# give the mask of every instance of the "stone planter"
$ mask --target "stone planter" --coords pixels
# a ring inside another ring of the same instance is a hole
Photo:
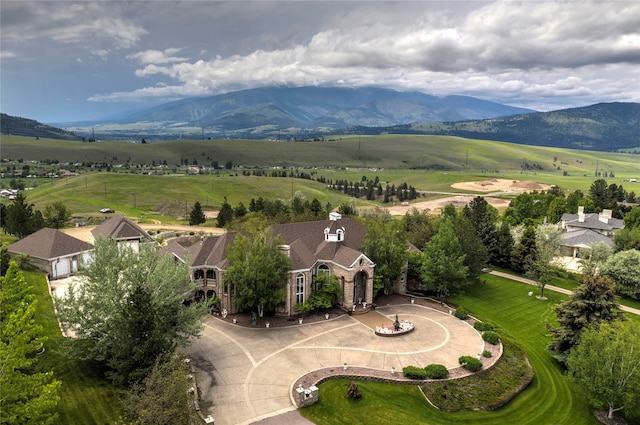
[[[298,320],[299,324],[303,324],[303,318],[298,318]]]
[[[326,320],[328,320],[330,315],[328,314],[330,313],[325,313],[324,316]]]
[[[232,319],[233,324],[236,324],[237,323],[237,319],[235,318]]]
[[[270,327],[270,323],[268,322],[266,322],[265,325],[266,328],[269,328]]]

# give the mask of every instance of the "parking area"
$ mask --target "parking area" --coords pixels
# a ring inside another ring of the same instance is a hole
[[[388,371],[392,366],[401,371],[403,366],[414,365],[425,366],[432,363],[444,364],[448,369],[458,367],[458,358],[463,355],[476,355],[484,350],[484,341],[473,327],[449,314],[416,304],[379,306],[376,311],[393,321],[397,313],[401,320],[408,320],[415,324],[416,330],[410,334],[390,338],[378,337],[369,326],[354,317],[345,315],[330,320],[281,328],[255,328],[238,326],[214,317],[207,318],[201,337],[194,341],[189,350],[196,369],[196,374],[201,395],[201,408],[205,416],[212,415],[217,425],[229,425],[248,424],[295,410],[291,395],[292,385],[302,376],[318,369],[347,365]]]

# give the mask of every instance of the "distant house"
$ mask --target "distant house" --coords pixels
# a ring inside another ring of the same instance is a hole
[[[93,249],[93,245],[73,237],[55,229],[48,228],[44,228],[8,246],[9,253],[14,257],[21,254],[25,254],[29,256],[32,264],[40,270],[49,274],[51,279],[57,279],[68,276],[78,271],[78,267],[79,263],[88,259]]]
[[[624,227],[624,220],[611,217],[613,211],[605,209],[600,213],[595,213],[585,214],[583,206],[580,206],[577,214],[564,213],[559,224],[565,232],[562,236],[561,251],[559,260],[567,270],[574,271],[580,271],[581,267],[578,261],[580,251],[591,249],[591,245],[601,242],[613,247],[614,243],[612,237],[616,232]]]
[[[577,214],[572,214],[564,213],[561,219],[561,227],[567,232],[571,232],[584,229],[590,229],[603,235],[611,237],[617,231],[624,228],[624,220],[613,218],[611,210],[605,209],[600,213],[594,213],[584,214],[584,207],[580,206]]]
[[[314,290],[313,277],[325,273],[337,276],[343,291],[342,306],[349,308],[356,304],[365,302],[370,305],[373,300],[373,280],[375,264],[360,250],[367,232],[362,225],[349,218],[342,219],[340,214],[332,213],[328,220],[272,225],[273,234],[282,236],[283,242],[279,249],[291,258],[292,266],[286,288],[286,298],[276,314],[292,316],[295,312],[294,305],[306,301]],[[171,253],[181,262],[189,259],[192,279],[199,285],[195,295],[195,299],[218,297],[220,301],[219,309],[225,309],[230,313],[238,312],[234,303],[235,289],[233,282],[225,280],[225,273],[228,268],[227,249],[234,242],[236,235],[234,231],[218,236],[169,240],[165,250]]]
[[[150,242],[154,241],[148,233],[138,225],[132,221],[120,215],[117,215],[104,222],[91,231],[94,240],[103,237],[111,238],[119,243],[125,244],[131,247],[137,252],[140,243]]]

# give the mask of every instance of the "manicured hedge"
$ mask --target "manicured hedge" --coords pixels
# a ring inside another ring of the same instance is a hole
[[[444,365],[438,364],[431,364],[425,367],[425,369],[427,378],[432,379],[443,379],[448,377],[449,373],[447,369]]]
[[[407,366],[403,368],[403,375],[408,378],[413,379],[426,379],[427,375],[426,369],[414,366]]]
[[[477,322],[475,323],[474,324],[474,328],[479,331],[482,332],[488,331],[492,331],[494,330],[494,326],[489,323],[483,322]]]
[[[455,310],[455,317],[456,317],[462,320],[466,320],[468,316],[468,312],[462,307],[460,307]]]
[[[482,335],[483,340],[484,340],[493,345],[497,344],[499,341],[499,337],[497,333],[493,331],[484,331]]]
[[[471,356],[461,356],[459,359],[459,364],[460,364],[467,369],[472,372],[476,372],[483,368],[482,367],[482,362],[476,358]]]

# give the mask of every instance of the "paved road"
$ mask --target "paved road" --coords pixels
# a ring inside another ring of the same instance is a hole
[[[491,271],[490,274],[531,285],[536,286],[538,285],[535,281],[518,276],[498,271]],[[573,293],[572,291],[566,289],[551,285],[545,285],[545,290],[549,290],[569,295]],[[640,310],[638,309],[622,305],[619,307],[624,311],[633,314],[640,315]]]
[[[416,328],[415,332],[396,338],[377,337],[371,329],[352,317],[346,315],[332,320],[283,328],[244,328],[212,317],[208,318],[201,336],[190,346],[190,353],[196,368],[196,374],[201,395],[201,407],[204,414],[213,416],[216,425],[250,424],[286,413],[285,417],[257,423],[308,424],[299,414],[287,413],[296,409],[291,397],[292,384],[302,375],[327,367],[341,367],[345,361],[348,365],[388,370],[393,366],[398,369],[408,365],[442,364],[449,368],[458,367],[458,358],[463,355],[474,355],[483,351],[484,344],[479,334],[470,325],[448,314],[417,305],[407,304],[381,307],[375,311],[395,320],[395,314],[414,323]]]

